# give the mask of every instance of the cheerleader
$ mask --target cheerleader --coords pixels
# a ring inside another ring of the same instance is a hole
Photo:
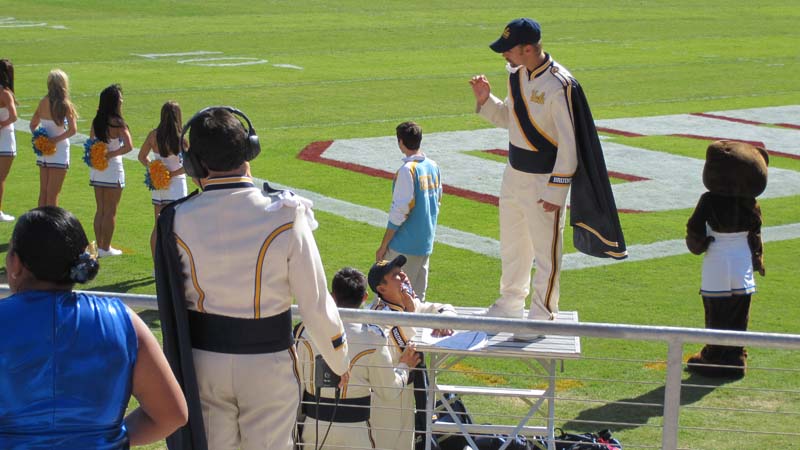
[[[152,190],[152,202],[154,206],[154,213],[156,222],[161,211],[166,204],[184,197],[187,195],[186,175],[182,165],[180,154],[182,127],[182,114],[178,103],[169,100],[162,106],[160,122],[157,128],[150,131],[140,149],[138,159],[148,171],[151,162],[160,160],[169,172],[169,184],[166,188]],[[154,227],[150,237],[151,250],[154,255],[155,249],[156,232]],[[153,160],[149,159],[152,151]]]
[[[48,93],[39,103],[30,122],[30,128],[32,132],[40,125],[46,130],[48,139],[55,144],[56,150],[53,155],[41,155],[37,157],[37,164],[40,168],[40,188],[38,206],[57,206],[60,192],[69,166],[70,158],[69,150],[70,146],[69,138],[76,133],[77,112],[69,97],[69,84],[67,75],[59,69],[50,70],[47,81]]]
[[[111,242],[115,227],[117,208],[121,199],[122,191],[125,185],[125,177],[122,156],[132,150],[132,141],[129,129],[121,114],[123,99],[121,85],[113,84],[101,92],[96,116],[93,120],[90,136],[106,143],[107,149],[106,159],[109,165],[103,170],[98,170],[93,167],[90,171],[90,185],[94,187],[96,204],[97,207],[93,223],[98,249],[98,255],[102,257],[122,255],[122,251],[111,247]]]
[[[12,222],[16,218],[2,212],[2,200],[5,182],[16,154],[16,146],[14,130],[14,124],[17,120],[16,103],[14,92],[14,69],[12,63],[6,59],[0,59],[0,222]]]

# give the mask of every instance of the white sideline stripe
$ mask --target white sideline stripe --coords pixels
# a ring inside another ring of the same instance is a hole
[[[576,270],[626,262],[634,262],[680,255],[689,253],[684,240],[678,239],[645,244],[628,246],[629,257],[625,260],[615,260],[611,258],[598,258],[575,252],[563,254],[562,271]],[[289,189],[299,195],[314,201],[314,209],[341,216],[353,221],[360,222],[380,228],[385,228],[389,215],[384,211],[330,198],[314,192],[291,188],[274,183],[269,184],[277,189]],[[438,225],[435,242],[466,250],[496,259],[500,258],[498,240]],[[800,238],[800,223],[762,228],[762,239],[766,242],[780,241]]]
[[[285,68],[297,70],[303,70],[303,67],[291,64],[273,64],[272,63],[273,67],[281,68]]]
[[[609,258],[596,258],[580,253],[563,254],[562,270],[572,270],[603,266],[625,262],[636,262],[681,255],[689,253],[684,240],[677,239],[646,244],[628,246],[629,257],[624,260],[616,260]],[[775,242],[800,238],[800,223],[789,224],[762,228],[762,241],[767,242]]]
[[[350,220],[363,223],[384,229],[388,221],[388,214],[384,211],[328,197],[318,193],[289,187],[270,182],[271,186],[280,189],[288,189],[301,196],[314,201],[314,209],[340,216]],[[444,226],[438,225],[436,231],[436,241],[443,244],[494,258],[499,258],[499,241],[494,239],[458,230]]]
[[[563,255],[562,271],[576,270],[625,262],[634,262],[679,255],[689,253],[683,240],[678,239],[646,244],[628,246],[629,258],[621,261],[608,258],[597,258],[579,253],[567,253]],[[308,191],[270,182],[271,186],[278,189],[287,189],[314,202],[314,209],[346,218],[346,219],[367,224],[383,229],[388,221],[388,214],[384,211],[329,197],[312,191]],[[438,224],[436,232],[436,242],[496,259],[500,258],[498,240],[451,228]],[[763,228],[762,235],[764,242],[780,241],[800,238],[800,223]],[[82,147],[88,136],[76,133],[70,140],[71,145]],[[19,119],[15,124],[16,130],[29,133],[29,120]],[[135,149],[122,157],[133,160],[137,159],[138,149]],[[265,180],[253,177],[260,186]]]
[[[195,58],[176,61],[179,64],[185,64],[197,66],[214,67],[224,67],[249,65],[264,64],[268,62],[268,60],[249,57],[216,57],[212,58]],[[225,63],[213,61],[240,61],[238,62],[231,62]]]
[[[130,53],[134,56],[138,56],[150,59],[189,56],[209,55],[216,54],[221,54],[224,52],[216,51],[192,51],[188,52],[164,53],[152,53],[144,54]]]
[[[0,28],[15,28],[36,27],[43,27],[48,25],[44,22],[37,23],[29,22],[12,22],[8,24],[4,23],[0,24]]]

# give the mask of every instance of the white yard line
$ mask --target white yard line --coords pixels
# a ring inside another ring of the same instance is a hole
[[[628,246],[629,258],[622,261],[592,257],[578,253],[564,253],[562,270],[567,271],[627,262],[636,262],[689,253],[683,240],[669,240],[654,243]],[[389,215],[384,211],[329,197],[312,191],[308,191],[270,182],[271,187],[282,189],[289,189],[299,195],[314,201],[314,209],[339,216],[357,222],[363,223],[380,228],[385,228]],[[499,260],[499,240],[439,225],[436,232],[436,242],[442,244],[469,251]],[[800,238],[800,223],[762,228],[764,242],[780,241]],[[82,152],[84,142],[89,136],[77,134],[70,139],[71,145],[80,147]],[[29,121],[20,118],[15,124],[16,130],[29,133]],[[133,160],[137,159],[138,147],[123,157]],[[258,186],[265,181],[255,177]]]

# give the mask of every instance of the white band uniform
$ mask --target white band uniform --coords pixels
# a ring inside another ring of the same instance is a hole
[[[570,73],[547,54],[545,62],[532,73],[523,66],[516,67],[506,66],[510,74],[509,82],[519,83],[518,90],[525,100],[525,106],[531,125],[544,140],[557,149],[552,170],[533,173],[515,169],[509,162],[504,172],[499,203],[502,272],[499,303],[505,309],[522,313],[526,299],[531,287],[531,267],[535,260],[536,271],[532,283],[533,290],[529,318],[540,320],[552,319],[559,310],[559,287],[566,199],[577,164],[576,140],[568,92]],[[544,158],[545,149],[537,149],[526,134],[515,112],[514,100],[510,95],[503,101],[491,94],[489,99],[479,108],[479,115],[497,126],[509,130],[510,151],[517,151],[531,158]],[[536,203],[540,199],[560,207],[557,212],[545,212],[541,204]]]
[[[416,405],[413,385],[406,385],[398,398],[383,398],[376,395],[373,399],[371,422],[376,443],[376,448],[382,449],[405,450],[414,448],[415,417],[414,412]],[[416,334],[415,327],[384,327],[390,343],[390,350],[394,364],[399,361],[400,356],[408,343]],[[428,302],[421,302],[415,298],[415,313],[456,315],[455,311],[451,305]],[[405,311],[403,307],[391,304],[379,299],[371,306],[371,310],[401,312]],[[413,376],[422,376],[422,373],[417,373]]]
[[[204,179],[204,191],[176,205],[173,230],[182,267],[187,308],[192,312],[243,319],[266,319],[286,314],[295,298],[312,340],[335,372],[344,374],[349,364],[343,326],[334,303],[328,293],[323,268],[310,223],[311,212],[306,203],[295,198],[278,199],[255,187],[248,176]],[[222,353],[194,350],[194,354],[203,417],[209,449],[262,448],[291,450],[293,445],[292,435],[300,398],[300,385],[294,362],[294,348],[269,353],[249,354]]]
[[[345,324],[351,360],[349,381],[342,389],[340,400],[342,404],[350,399],[373,398],[397,400],[408,380],[409,373],[407,365],[401,363],[395,369],[387,339],[378,326],[353,323]],[[310,449],[322,444],[324,438],[324,449],[345,449],[376,448],[371,418],[364,421],[352,422],[331,422],[323,420],[320,415],[320,420],[310,417],[305,418],[302,434],[303,448]],[[315,395],[314,373],[315,365],[314,358],[318,353],[307,337],[304,326],[300,325],[296,332],[297,340],[298,370],[307,398]],[[320,395],[322,402],[328,404],[336,397],[332,388],[322,388]],[[370,414],[370,405],[365,406],[351,407],[355,414],[361,413]],[[316,406],[305,402],[303,407],[313,413]],[[336,417],[340,416],[345,406],[339,405]]]

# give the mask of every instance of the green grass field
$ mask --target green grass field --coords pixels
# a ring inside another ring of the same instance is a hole
[[[261,138],[263,153],[251,166],[255,176],[363,206],[386,210],[390,203],[391,181],[299,159],[296,155],[311,142],[392,135],[397,122],[416,119],[427,133],[485,128],[490,126],[476,115],[468,78],[484,72],[501,98],[505,94],[504,61],[487,48],[511,18],[530,15],[542,23],[544,47],[582,82],[597,120],[800,104],[800,58],[798,54],[800,5],[790,0],[539,2],[411,1],[362,2],[353,0],[324,1],[202,2],[151,0],[112,2],[75,1],[0,2],[1,56],[15,63],[19,116],[27,120],[46,91],[47,72],[58,66],[70,75],[72,97],[80,111],[79,132],[88,134],[100,90],[114,82],[124,86],[124,112],[137,148],[158,121],[162,102],[177,99],[186,118],[203,106],[232,104],[249,114]],[[603,428],[589,421],[637,422],[614,431],[627,447],[660,446],[660,409],[590,403],[585,400],[662,403],[666,345],[584,338],[582,360],[568,364],[560,379],[556,414],[560,425],[581,432]],[[562,273],[562,310],[579,310],[581,321],[699,327],[704,325],[699,294],[701,258],[689,254]],[[684,388],[680,446],[706,449],[745,448],[740,435],[692,429],[705,427],[794,432],[800,415],[797,375],[800,353],[752,348],[747,378],[712,389]],[[127,178],[113,243],[127,254],[102,261],[101,273],[86,289],[153,294],[149,240],[154,215],[139,162],[126,161]],[[796,334],[800,318],[798,262],[800,238],[765,244],[767,277],[759,278],[749,326],[753,330]],[[466,306],[486,306],[497,297],[500,261],[439,243],[432,257],[428,299]],[[319,210],[316,236],[329,277],[344,264],[368,270],[384,230]],[[6,184],[2,210],[17,216],[37,205],[38,175],[28,133],[17,131],[18,153]],[[628,246],[683,238],[691,208],[620,216]],[[443,201],[439,224],[498,240],[497,207],[449,195]],[[74,147],[60,205],[78,214],[92,240],[93,194],[78,147]],[[612,142],[703,159],[706,142],[678,137],[609,137]],[[765,226],[800,223],[800,188],[795,196],[761,200]],[[516,362],[467,360],[464,365],[514,385],[531,385]],[[522,404],[471,400],[472,412],[519,414]],[[747,439],[760,447],[799,448],[800,438],[766,435]],[[218,62],[268,61],[262,64],[208,67],[178,61],[210,57],[235,58]],[[771,166],[800,172],[797,159],[772,157]],[[144,57],[136,55],[196,52],[217,52],[201,56]],[[769,415],[725,411],[744,406],[781,414]],[[7,242],[12,226],[0,224],[0,242]],[[565,233],[565,252],[573,252],[570,233]],[[710,384],[687,375],[688,384]],[[486,383],[486,375],[463,375]],[[700,347],[692,344],[684,350],[687,355]]]

